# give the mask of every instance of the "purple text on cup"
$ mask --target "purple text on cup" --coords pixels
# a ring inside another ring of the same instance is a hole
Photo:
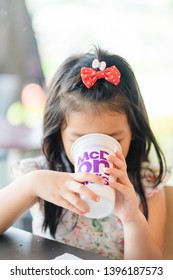
[[[106,173],[99,174],[100,172],[100,166],[108,167],[109,169],[110,165],[106,158],[104,157],[107,155],[109,155],[109,153],[103,150],[99,150],[101,151],[97,151],[85,152],[81,155],[83,156],[78,156],[77,163],[77,172],[90,172],[94,173],[99,176],[102,176],[105,180],[105,185],[106,185],[110,184],[108,182],[109,175]]]

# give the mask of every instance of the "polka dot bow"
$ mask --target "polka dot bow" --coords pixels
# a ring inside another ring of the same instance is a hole
[[[81,75],[82,81],[85,85],[88,88],[92,87],[96,82],[99,79],[104,79],[113,84],[117,86],[119,84],[120,80],[120,76],[121,76],[119,71],[115,65],[112,66],[107,68],[101,71],[96,71],[95,69],[91,68],[82,67],[81,70]]]

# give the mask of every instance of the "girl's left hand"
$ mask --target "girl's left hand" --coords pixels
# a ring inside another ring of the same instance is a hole
[[[109,180],[109,185],[115,189],[116,195],[114,214],[119,217],[121,221],[126,223],[134,221],[139,214],[140,213],[138,200],[133,186],[128,177],[127,171],[127,167],[126,162],[124,157],[120,152],[116,152],[116,155],[108,155],[107,160],[113,163],[114,167],[112,168],[105,168],[105,173],[112,175],[117,179],[113,180]]]

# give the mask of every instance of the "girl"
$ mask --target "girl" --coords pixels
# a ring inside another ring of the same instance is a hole
[[[27,174],[13,182],[8,187],[1,190],[0,201],[0,232],[4,231],[27,209],[32,206],[31,211],[33,218],[33,232],[78,247],[115,259],[163,259],[163,251],[164,230],[166,213],[164,192],[163,188],[165,180],[165,164],[164,157],[150,128],[146,111],[140,91],[132,69],[126,61],[118,55],[114,55],[97,48],[94,53],[71,57],[63,63],[55,75],[49,88],[48,98],[45,110],[44,123],[44,130],[42,148],[44,156],[34,159],[27,159],[19,162],[19,171]],[[116,176],[117,181],[109,181],[110,186],[116,190],[115,211],[109,216],[102,219],[90,219],[84,216],[89,210],[88,206],[79,196],[84,195],[94,201],[98,201],[100,197],[83,185],[85,181],[104,183],[102,178],[92,174],[82,173],[74,174],[73,160],[71,156],[70,149],[74,141],[81,136],[90,133],[101,133],[109,135],[118,140],[122,148],[122,154],[118,152],[107,159],[114,164],[114,168],[105,169],[106,173]],[[152,147],[154,148],[158,159],[159,170],[150,163],[149,154]]]

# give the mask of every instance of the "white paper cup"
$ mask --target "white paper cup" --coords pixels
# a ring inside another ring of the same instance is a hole
[[[115,154],[116,150],[122,152],[120,144],[113,138],[107,135],[98,133],[92,133],[81,137],[76,140],[73,144],[71,149],[71,153],[74,161],[75,173],[86,172],[93,173],[104,178],[105,180],[105,185],[94,183],[88,182],[84,183],[86,187],[90,188],[90,189],[102,197],[99,202],[95,202],[87,198],[88,197],[81,196],[82,199],[86,201],[90,208],[90,212],[84,215],[90,218],[103,218],[110,215],[113,211],[115,203],[115,190],[109,186],[109,180],[111,176],[108,174],[104,173],[104,168],[108,167],[108,168],[114,165],[106,159],[107,155]]]

